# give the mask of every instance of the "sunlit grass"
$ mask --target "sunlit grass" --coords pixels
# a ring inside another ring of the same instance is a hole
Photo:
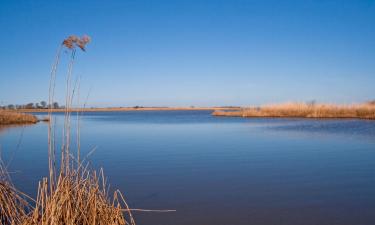
[[[266,105],[258,107],[253,107],[243,108],[239,110],[233,111],[214,111],[212,115],[219,116],[229,116],[252,117],[289,117],[312,118],[350,118],[371,119],[375,119],[375,104],[370,103],[356,104],[347,105],[327,104],[320,104],[296,103],[292,102],[290,103],[278,104]]]
[[[0,110],[0,125],[5,125],[24,124],[31,124],[36,123],[38,122],[38,118],[35,116],[34,115],[17,112],[2,110]]]

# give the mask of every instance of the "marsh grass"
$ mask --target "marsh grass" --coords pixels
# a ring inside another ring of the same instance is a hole
[[[0,125],[4,125],[27,124],[33,124],[38,122],[38,118],[35,116],[34,115],[17,112],[2,110],[0,110]]]
[[[25,198],[28,197],[24,194],[19,192],[13,185],[11,181],[10,177],[2,160],[0,160],[0,224],[10,224],[14,225],[19,224],[26,218],[29,205]]]
[[[231,111],[214,111],[212,115],[219,116],[228,116],[251,117],[286,117],[309,118],[348,118],[371,119],[375,119],[375,105],[370,103],[357,104],[347,105],[323,104],[292,103],[283,103],[285,104],[264,105],[266,106],[256,107],[242,108],[241,110]]]
[[[129,209],[122,195],[119,191],[115,191],[112,197],[108,196],[104,174],[103,175],[102,169],[98,175],[95,171],[86,170],[81,173],[77,172],[80,170],[71,170],[69,174],[60,175],[57,181],[55,189],[51,192],[48,178],[44,178],[39,184],[38,195],[35,208],[28,217],[21,223],[26,225],[49,224],[117,224],[121,225],[130,224],[135,224]],[[124,212],[128,213],[129,222],[126,221]]]

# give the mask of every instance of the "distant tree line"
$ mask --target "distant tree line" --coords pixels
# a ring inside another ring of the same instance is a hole
[[[10,104],[3,106],[0,105],[0,109],[14,110],[21,109],[47,109],[51,108],[55,109],[64,108],[64,106],[61,106],[57,103],[59,102],[54,102],[52,105],[48,104],[44,101],[40,101],[42,102],[34,103],[29,103],[21,105],[15,104]]]

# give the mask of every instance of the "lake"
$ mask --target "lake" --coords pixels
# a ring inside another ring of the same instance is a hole
[[[136,111],[132,112],[97,112],[85,113],[81,118],[81,143],[83,156],[96,149],[88,158],[94,168],[103,167],[112,188],[121,190],[132,208],[157,209],[176,209],[176,212],[161,213],[151,212],[136,212],[135,217],[137,224],[148,225],[189,225],[193,224],[212,225],[230,224],[283,225],[371,225],[375,224],[375,121],[352,120],[281,119],[213,117],[210,111]],[[4,161],[8,163],[13,181],[21,190],[35,197],[38,180],[48,175],[47,148],[47,123],[39,123],[31,126],[17,127],[0,130],[0,146]],[[63,114],[55,114],[56,121],[57,141],[61,140]],[[72,126],[76,125],[76,116],[72,113]]]

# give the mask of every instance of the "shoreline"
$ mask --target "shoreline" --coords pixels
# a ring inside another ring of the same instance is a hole
[[[206,111],[225,110],[238,110],[241,108],[239,107],[141,107],[137,108],[133,107],[109,107],[107,108],[73,108],[66,110],[67,109],[22,109],[14,110],[14,112],[25,113],[50,112],[49,111],[51,110],[51,112],[67,112],[65,111],[74,112],[112,112],[133,111],[203,111],[208,110]]]
[[[244,116],[241,114],[236,114],[228,115],[224,112],[219,112],[215,111],[210,115],[218,117],[234,117],[253,118],[260,118],[279,119],[277,118],[284,119],[304,119],[308,120],[309,119],[315,119],[328,120],[332,119],[333,120],[341,120],[339,119],[346,120],[353,119],[364,120],[368,120],[372,121],[375,120],[375,118],[371,118],[355,117],[342,117],[338,116],[334,117],[324,116],[316,117],[296,116]]]

